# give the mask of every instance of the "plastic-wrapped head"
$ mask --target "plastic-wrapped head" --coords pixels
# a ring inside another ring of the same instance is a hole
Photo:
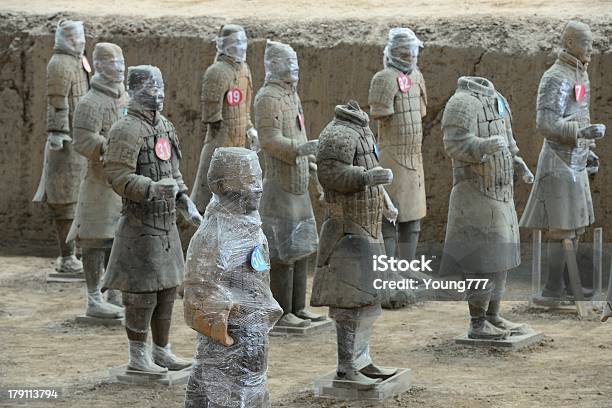
[[[591,57],[593,50],[592,46],[593,42],[592,32],[587,24],[574,20],[570,20],[565,27],[562,36],[562,47],[568,52],[580,60],[584,64],[591,62]]]
[[[247,213],[257,210],[263,192],[262,181],[262,173],[257,154],[249,149],[235,147],[216,148],[213,154],[207,176],[210,189],[221,204],[229,210],[235,212]]]
[[[264,57],[265,75],[265,80],[279,80],[279,81],[296,83],[299,78],[299,68],[297,55],[290,45],[279,42],[268,40],[266,46]]]
[[[129,95],[132,101],[136,102],[148,110],[161,112],[163,110],[164,96],[164,85],[161,71],[157,67],[149,65],[133,66],[128,68],[128,77],[127,86]]]
[[[63,20],[58,23],[55,35],[55,40],[54,49],[67,52],[71,54],[81,55],[84,53],[85,45],[85,35],[83,22],[81,21]]]
[[[216,39],[217,55],[225,55],[229,57],[234,61],[240,63],[246,61],[247,43],[247,39],[245,31],[242,26],[234,24],[227,24],[221,28]]]
[[[406,73],[412,72],[416,68],[419,54],[419,49],[423,47],[423,43],[420,41],[412,30],[408,28],[396,27],[389,30],[387,43],[384,50],[384,67],[390,65]]]
[[[123,54],[120,47],[112,43],[102,42],[96,44],[93,53],[93,61],[95,72],[94,78],[98,78],[105,82],[114,83],[120,83],[124,81],[125,65]]]

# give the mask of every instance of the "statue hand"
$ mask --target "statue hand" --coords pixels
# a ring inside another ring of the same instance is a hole
[[[261,152],[261,148],[258,136],[258,131],[254,128],[252,127],[247,130],[247,138],[249,149],[257,153]]]
[[[152,182],[149,189],[149,199],[156,198],[174,198],[178,192],[179,189],[176,180],[172,178],[165,178],[156,182]]]
[[[379,185],[383,184],[391,184],[393,180],[393,172],[389,169],[385,169],[381,167],[376,167],[365,172],[365,177],[366,185],[371,186]]]
[[[514,158],[515,166],[519,169],[522,174],[522,178],[525,183],[528,184],[533,184],[534,180],[534,176],[524,161],[520,156],[515,156]]]
[[[507,147],[507,143],[505,137],[501,136],[493,136],[489,138],[484,140],[483,145],[483,153],[490,155],[502,150]]]
[[[234,340],[229,334],[227,330],[228,320],[230,314],[230,310],[212,311],[204,311],[195,307],[193,304],[186,300],[184,302],[184,312],[185,322],[194,330],[203,335],[228,347],[234,345]],[[236,305],[235,310],[239,309]]]
[[[49,132],[47,136],[47,140],[49,145],[50,150],[58,151],[63,149],[64,145],[63,146],[64,142],[71,142],[72,138],[66,134],[59,132]]]
[[[582,128],[578,132],[578,137],[591,140],[595,140],[603,138],[605,134],[606,128],[605,124],[593,124]]]
[[[177,199],[177,208],[185,220],[186,220],[196,227],[199,227],[202,221],[202,217],[199,212],[196,206],[190,198],[185,193],[181,193]]]
[[[316,154],[318,149],[318,139],[313,139],[315,140],[310,140],[298,146],[296,152],[298,156],[302,156],[307,155]]]

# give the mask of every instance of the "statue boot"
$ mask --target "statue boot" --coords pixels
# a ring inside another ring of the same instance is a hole
[[[159,346],[153,342],[152,353],[153,360],[159,367],[164,367],[171,371],[182,370],[191,366],[193,362],[192,360],[185,359],[175,356],[171,350],[170,344],[168,344],[164,347]]]
[[[509,330],[502,329],[495,326],[486,319],[486,315],[485,302],[479,299],[468,300],[468,302],[470,313],[470,324],[468,332],[468,338],[473,339],[498,340],[506,339],[510,334]]]
[[[104,266],[105,250],[100,248],[83,248],[83,255],[84,267],[87,295],[86,293],[87,303],[86,316],[107,319],[123,318],[124,314],[123,308],[106,302],[103,299],[99,287],[100,279]]]
[[[486,313],[486,320],[497,328],[502,330],[509,331],[511,335],[523,335],[529,333],[529,327],[525,324],[521,324],[512,322],[500,316],[501,300],[492,300],[489,302],[489,306]]]
[[[56,265],[56,271],[60,273],[83,273],[83,264],[75,255],[75,245],[74,241],[66,242],[67,237],[73,220],[67,219],[57,219],[54,221],[60,252],[60,257],[57,258]]]
[[[152,374],[162,374],[167,373],[168,369],[160,366],[153,362],[149,348],[145,341],[141,341],[129,340],[129,357],[127,369],[133,371],[137,371]]]

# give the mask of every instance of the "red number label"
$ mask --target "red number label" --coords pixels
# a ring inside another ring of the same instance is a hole
[[[231,106],[235,106],[240,104],[241,103],[243,99],[243,95],[242,91],[238,88],[230,88],[230,89],[227,93],[226,99],[228,104]]]
[[[407,93],[411,87],[412,85],[412,80],[406,75],[402,73],[400,73],[397,78],[397,80],[399,88],[402,93]]]
[[[165,139],[162,138],[157,140],[155,147],[155,153],[158,158],[165,161],[171,158],[171,147],[169,142]]]

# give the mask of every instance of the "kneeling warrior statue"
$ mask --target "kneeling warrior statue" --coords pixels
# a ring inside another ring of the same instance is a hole
[[[179,169],[181,153],[174,125],[161,115],[164,98],[164,86],[160,70],[152,66],[135,66],[128,69],[128,90],[130,98],[127,115],[114,124],[110,133],[107,151],[104,157],[104,169],[113,188],[123,199],[123,208],[102,289],[108,288],[121,290],[125,307],[125,323],[129,344],[129,357],[128,370],[157,374],[189,367],[192,361],[176,357],[170,350],[169,335],[173,306],[177,288],[183,281],[184,259],[176,222],[176,209],[191,223],[198,225],[202,218],[186,193],[187,189]],[[150,325],[152,332],[153,346],[152,357],[146,341]]]
[[[527,326],[508,321],[500,316],[501,300],[505,290],[507,271],[520,265],[520,240],[518,222],[514,204],[514,175],[515,167],[526,183],[533,183],[533,177],[522,158],[517,155],[519,150],[512,133],[512,116],[507,101],[494,87],[493,83],[483,77],[460,77],[456,91],[446,105],[442,120],[445,150],[452,160],[453,176],[453,187],[451,192],[444,250],[440,274],[446,277],[453,275],[461,279],[488,279],[486,285],[473,285],[466,291],[471,319],[468,334],[469,339],[503,339],[512,334],[525,334]]]

